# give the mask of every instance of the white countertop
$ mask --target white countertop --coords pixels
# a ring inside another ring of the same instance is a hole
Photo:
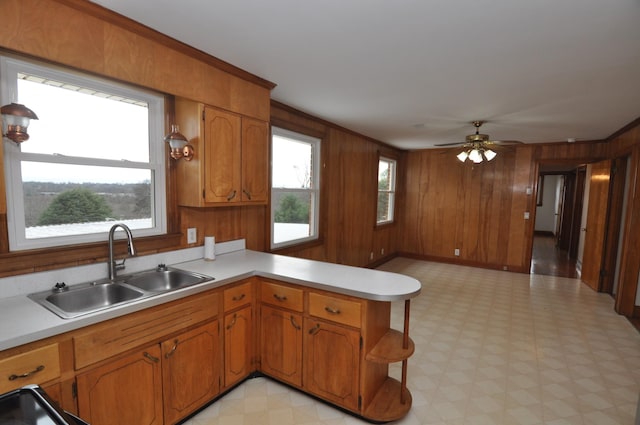
[[[216,280],[148,298],[73,319],[63,319],[23,295],[0,299],[0,350],[3,350],[80,328],[224,285],[253,276],[260,276],[279,280],[312,288],[320,289],[371,300],[386,301],[396,301],[409,299],[418,295],[421,290],[421,283],[413,278],[400,274],[296,258],[247,250],[241,250],[216,256],[216,261],[208,261],[201,259],[175,264],[168,264],[172,267],[208,275]]]

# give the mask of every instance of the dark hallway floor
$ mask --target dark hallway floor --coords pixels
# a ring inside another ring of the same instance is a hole
[[[532,254],[531,271],[532,274],[548,275],[572,278],[577,278],[578,274],[576,270],[576,261],[569,259],[566,251],[555,248],[555,236],[539,235],[535,235]]]

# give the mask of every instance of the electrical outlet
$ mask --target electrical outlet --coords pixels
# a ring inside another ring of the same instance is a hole
[[[187,243],[191,244],[192,243],[196,243],[197,241],[197,229],[195,228],[188,228],[187,231]]]
[[[383,247],[382,249],[381,247],[381,255],[384,255],[384,251],[385,252]]]
[[[375,252],[371,251],[370,256],[370,260],[373,260],[374,258],[374,253]]]
[[[456,256],[460,256],[460,249],[456,248],[455,250],[454,248],[454,255]]]

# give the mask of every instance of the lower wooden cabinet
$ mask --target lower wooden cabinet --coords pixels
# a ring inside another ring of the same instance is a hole
[[[304,373],[304,384],[307,391],[333,403],[352,411],[359,411],[360,353],[360,330],[350,329],[320,320],[310,318],[305,320],[304,361],[303,365]]]
[[[93,425],[118,425],[125,424],[156,425],[163,424],[162,375],[161,368],[162,364],[160,346],[156,344],[145,348],[125,357],[105,364],[77,377],[79,416]]]
[[[142,425],[173,424],[215,397],[220,391],[220,344],[218,322],[214,321],[158,344],[152,345],[127,356],[102,365],[77,377],[79,415],[93,425],[105,425],[138,424]]]
[[[253,327],[252,309],[251,304],[239,310],[226,314],[224,318],[224,386],[229,387],[249,376],[253,371]]]
[[[302,328],[303,320],[301,314],[264,305],[261,309],[260,355],[261,367],[262,372],[270,376],[297,387],[302,387],[302,357],[303,347]]]
[[[218,320],[161,343],[162,355],[162,362],[164,413],[165,424],[173,424],[199,408],[214,398],[220,391],[220,379],[221,355]]]

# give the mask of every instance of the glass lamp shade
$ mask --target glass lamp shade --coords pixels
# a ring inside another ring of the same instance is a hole
[[[465,162],[468,156],[468,153],[465,151],[461,151],[457,156],[457,157],[461,162]]]
[[[191,160],[194,154],[193,147],[189,145],[186,137],[179,132],[177,125],[172,125],[172,132],[166,136],[165,136],[164,140],[169,144],[171,150],[170,154],[173,159],[178,159],[183,158],[187,160]]]
[[[496,157],[496,153],[493,151],[489,149],[488,149],[484,151],[484,155],[488,162],[489,161],[490,161]]]
[[[32,119],[38,120],[37,115],[31,110],[23,105],[15,103],[11,103],[0,108],[0,113],[2,116],[2,123],[3,121],[2,131],[2,135],[17,143],[23,142],[29,139],[27,131],[29,124]]]
[[[483,160],[482,156],[479,150],[477,149],[473,149],[469,154],[469,159],[471,160],[475,163],[481,163]]]

